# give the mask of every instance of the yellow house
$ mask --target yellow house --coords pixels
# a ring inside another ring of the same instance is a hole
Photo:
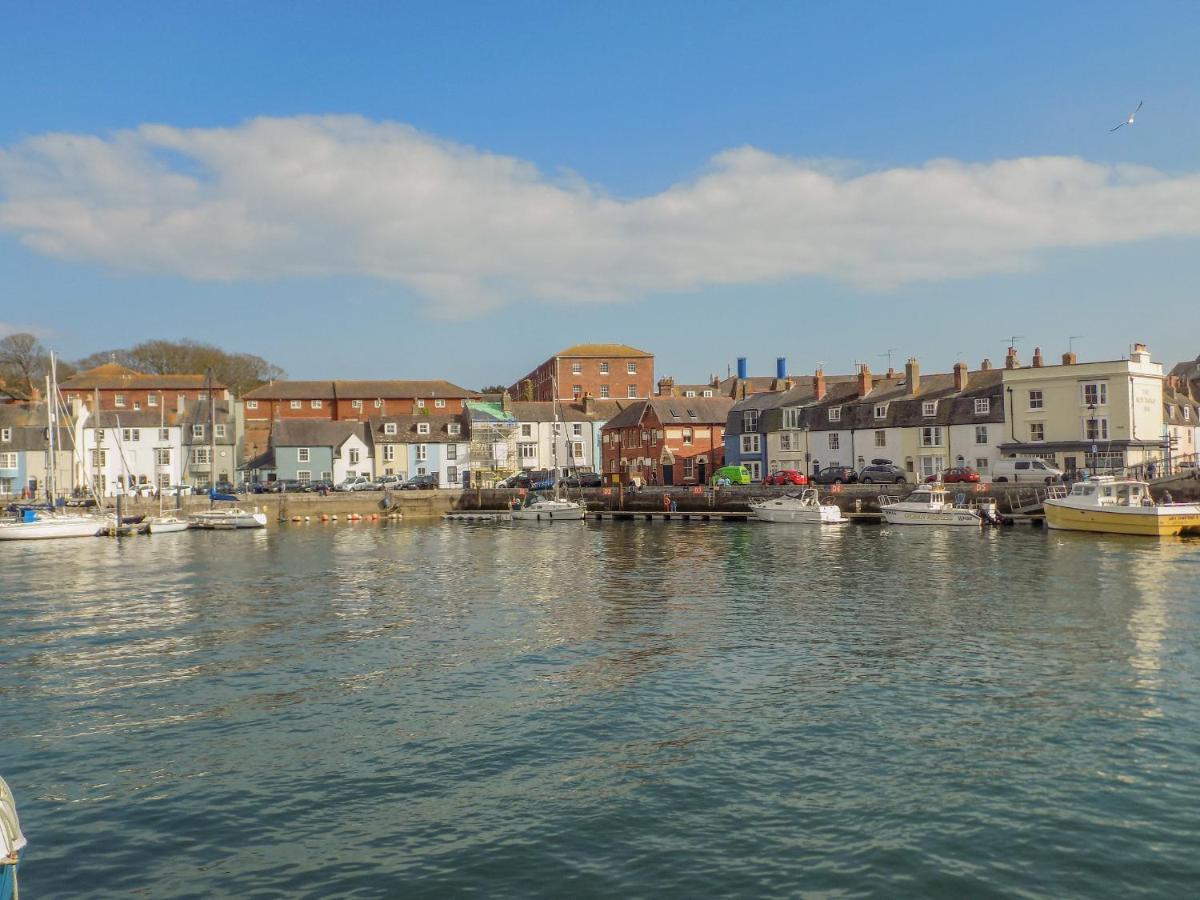
[[[1068,472],[1086,468],[1089,472],[1110,471],[1161,457],[1163,440],[1163,368],[1152,360],[1145,344],[1136,344],[1128,359],[1079,363],[1073,353],[1064,354],[1062,365],[1047,366],[1041,363],[1041,353],[1036,351],[1032,367],[1017,367],[1013,350],[1003,376],[1007,434],[999,449],[1006,456],[1037,456]]]

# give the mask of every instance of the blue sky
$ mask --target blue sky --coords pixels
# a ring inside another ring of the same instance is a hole
[[[1003,356],[1006,334],[1057,357],[1072,334],[1083,358],[1112,358],[1143,339],[1164,363],[1196,356],[1200,137],[1200,6],[1161,3],[1135,15],[1118,4],[921,4],[906,9],[875,4],[205,4],[10,4],[0,36],[0,263],[0,328],[34,328],[67,357],[154,337],[192,337],[267,356],[296,377],[443,377],[472,386],[513,379],[559,347],[582,340],[620,340],[656,352],[659,373],[700,380],[746,354],[760,373],[785,354],[794,371],[848,370],[857,359],[882,368],[882,352],[919,356],[926,371]],[[296,201],[286,185],[292,177],[334,180],[332,191]],[[1144,98],[1136,127],[1107,132]],[[164,165],[197,180],[181,188],[163,174]],[[1075,162],[1006,165],[1058,157]],[[949,176],[930,162],[952,160]]]

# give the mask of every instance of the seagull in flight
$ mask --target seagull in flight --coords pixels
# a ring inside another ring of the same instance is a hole
[[[1139,101],[1137,108],[1129,115],[1127,119],[1110,130],[1110,133],[1115,131],[1122,127],[1134,125],[1136,116],[1142,107],[1144,101]]]

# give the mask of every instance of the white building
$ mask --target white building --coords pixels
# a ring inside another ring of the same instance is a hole
[[[127,492],[133,487],[149,484],[159,488],[180,484],[182,480],[183,448],[180,425],[174,424],[160,424],[160,416],[152,411],[122,412],[103,411],[97,415],[84,410],[80,414],[81,453],[84,480],[92,484],[98,495],[112,497]]]

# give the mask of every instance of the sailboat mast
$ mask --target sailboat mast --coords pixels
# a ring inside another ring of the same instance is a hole
[[[47,433],[49,465],[46,480],[46,489],[49,501],[53,504],[55,485],[56,457],[54,420],[52,400],[52,378],[47,374],[46,379]]]
[[[215,424],[216,424],[215,405],[212,388],[212,380],[213,372],[210,366],[206,374],[205,391],[209,408],[210,419],[209,426],[210,461],[210,507],[216,504],[213,498],[216,488]]]

